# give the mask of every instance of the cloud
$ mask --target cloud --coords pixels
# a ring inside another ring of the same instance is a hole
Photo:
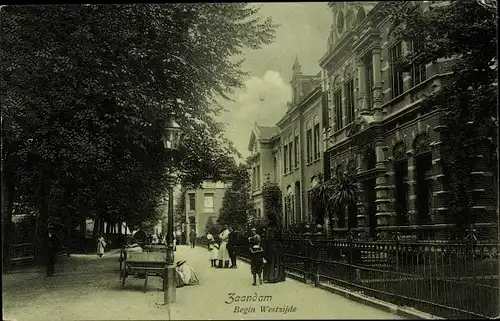
[[[291,86],[284,80],[279,72],[271,70],[267,70],[262,77],[252,77],[245,81],[245,87],[241,91],[237,92],[234,98],[235,101],[225,107],[230,111],[222,117],[222,121],[226,123],[226,133],[227,137],[234,142],[235,146],[245,157],[249,154],[247,148],[251,131],[256,121],[260,125],[269,126],[273,126],[285,115],[287,102],[291,100]]]

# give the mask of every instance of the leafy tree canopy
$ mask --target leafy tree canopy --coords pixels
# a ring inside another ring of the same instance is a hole
[[[237,229],[245,225],[248,219],[248,215],[252,209],[252,206],[250,198],[250,178],[248,172],[248,167],[244,164],[239,164],[232,173],[232,184],[225,192],[225,193],[217,222],[220,225],[230,225]]]
[[[259,7],[241,4],[178,3],[173,4],[3,6],[0,12],[2,37],[0,41],[2,104],[2,174],[9,178],[8,182],[15,185],[16,195],[9,194],[11,203],[19,194],[44,214],[69,211],[69,205],[77,211],[107,219],[139,221],[158,215],[158,205],[168,183],[167,172],[179,172],[181,181],[197,184],[207,176],[218,177],[223,169],[232,164],[235,150],[223,135],[223,126],[214,119],[224,110],[216,101],[242,85],[241,61],[234,62],[231,57],[242,53],[243,48],[257,49],[273,40],[275,27],[270,20],[259,17]],[[170,154],[159,144],[165,117],[173,111],[177,121],[185,131],[184,141],[178,153]],[[4,217],[12,214],[5,206]]]

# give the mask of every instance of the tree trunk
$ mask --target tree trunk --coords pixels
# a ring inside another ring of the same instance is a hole
[[[48,221],[49,211],[48,207],[47,190],[49,184],[46,183],[42,176],[39,193],[38,204],[38,213],[36,223],[36,251],[35,256],[38,267],[39,266],[43,265],[48,243],[47,227]]]
[[[94,222],[92,235],[92,239],[97,239],[97,235],[99,232],[99,224],[100,219],[96,218],[93,219]]]
[[[99,233],[101,234],[105,234],[105,228],[104,219],[99,219]]]
[[[3,229],[2,233],[3,249],[3,253],[4,263],[9,261],[10,255],[11,235],[10,231],[12,230],[12,214],[15,195],[14,196],[15,188],[15,182],[13,178],[14,174],[13,169],[4,166],[2,161],[1,186],[2,214]]]
[[[86,233],[86,218],[80,218],[80,248],[79,250],[83,251],[84,249],[84,245]]]

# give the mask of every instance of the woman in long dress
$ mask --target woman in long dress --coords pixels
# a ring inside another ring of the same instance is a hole
[[[219,261],[219,268],[229,268],[229,259],[230,261],[229,253],[227,247],[227,245],[229,237],[230,232],[227,226],[224,226],[224,230],[220,233],[219,238],[220,236],[221,241],[219,249],[219,253],[218,257]],[[224,262],[224,266],[222,265]]]
[[[180,261],[176,263],[176,274],[177,272],[176,285],[178,287],[182,287],[188,285],[194,285],[199,284],[199,280],[193,267],[186,263],[186,261]]]
[[[284,263],[284,254],[281,239],[281,234],[278,228],[274,227],[268,229],[265,253],[267,262],[265,268],[266,271],[264,279],[266,282],[273,283],[281,282],[285,281],[286,277]]]
[[[104,237],[101,235],[100,235],[97,240],[97,255],[100,257],[102,257],[104,253],[106,245],[106,243]]]

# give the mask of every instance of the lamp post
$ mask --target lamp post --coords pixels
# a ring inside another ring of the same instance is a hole
[[[163,280],[164,284],[164,304],[174,303],[176,300],[176,289],[174,259],[174,239],[173,232],[174,234],[173,225],[174,221],[173,216],[173,188],[175,177],[174,173],[171,170],[168,177],[168,210],[166,238],[167,245],[166,262],[166,266],[164,272],[164,276]],[[165,124],[163,130],[162,141],[166,150],[172,152],[178,149],[180,144],[182,134],[182,130],[178,123],[175,121],[174,114],[170,114]]]

